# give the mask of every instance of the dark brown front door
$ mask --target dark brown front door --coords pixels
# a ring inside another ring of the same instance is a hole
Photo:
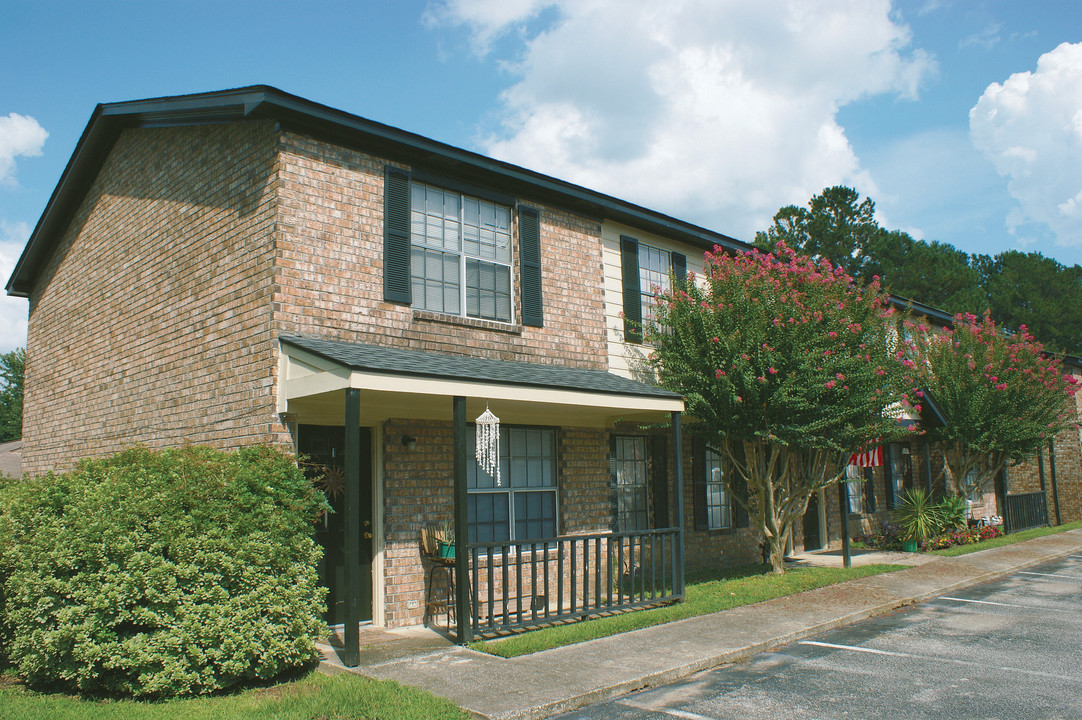
[[[344,522],[345,488],[344,458],[345,454],[345,428],[329,426],[299,425],[298,451],[309,459],[311,476],[323,476],[317,483],[326,495],[333,511],[320,519],[315,538],[325,552],[319,568],[320,581],[328,590],[326,620],[332,625],[344,622],[345,604],[344,548],[345,544]],[[360,598],[361,620],[372,620],[372,559],[373,555],[372,506],[371,429],[362,427],[360,449],[361,515],[359,519],[361,556],[360,565],[361,589]]]

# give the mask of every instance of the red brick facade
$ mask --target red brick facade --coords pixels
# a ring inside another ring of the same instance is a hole
[[[601,221],[524,196],[515,203],[539,210],[544,322],[541,328],[447,316],[383,300],[384,158],[276,128],[273,122],[240,122],[122,131],[37,282],[30,301],[23,455],[25,473],[67,468],[79,458],[109,454],[136,443],[157,447],[194,443],[231,447],[266,442],[290,446],[294,440],[278,415],[279,335],[294,334],[449,354],[608,370]],[[361,424],[381,427],[382,559],[382,621],[391,627],[418,623],[424,615],[427,567],[420,546],[420,528],[450,517],[452,505],[452,430],[449,422],[406,418],[365,420]],[[652,433],[629,424],[613,431],[579,426],[572,409],[557,431],[559,531],[571,535],[607,532],[614,524],[614,502],[608,443],[613,432]],[[682,447],[686,560],[689,569],[759,561],[761,536],[756,529],[695,530],[692,442]],[[1044,458],[1050,516],[1055,516],[1055,495],[1063,522],[1082,518],[1082,457],[1077,430],[1056,438],[1055,494],[1048,459]],[[874,472],[876,512],[847,516],[852,534],[873,530],[889,513],[884,471]],[[842,525],[835,486],[824,493],[822,542],[836,547]],[[1041,487],[1030,464],[1012,475],[1014,492]],[[913,483],[922,485],[925,470],[919,442],[913,442]],[[794,528],[794,549],[803,548],[803,527]],[[398,440],[405,434],[420,439],[412,450]],[[517,270],[514,317],[521,317]],[[511,254],[520,256],[516,229]]]

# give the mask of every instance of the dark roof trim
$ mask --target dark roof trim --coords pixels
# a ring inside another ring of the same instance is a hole
[[[354,370],[410,376],[496,384],[546,388],[603,394],[680,400],[683,396],[660,387],[639,382],[604,371],[530,363],[445,355],[420,351],[340,341],[308,338],[297,336],[281,336],[279,340]]]
[[[718,245],[731,250],[748,250],[750,246],[738,240],[613,197],[536,172],[325,106],[268,86],[258,85],[236,89],[97,105],[6,286],[9,295],[29,296],[47,259],[97,175],[120,132],[129,127],[162,127],[260,120],[274,121],[289,129],[380,155],[384,158],[490,186],[531,199],[547,202],[587,216],[616,221],[708,249]]]

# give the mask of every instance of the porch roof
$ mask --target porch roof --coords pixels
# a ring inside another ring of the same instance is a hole
[[[351,386],[362,390],[362,406],[377,417],[412,417],[450,419],[450,403],[434,402],[437,397],[463,396],[482,411],[486,403],[491,403],[493,411],[510,422],[566,424],[605,426],[616,420],[657,421],[685,408],[681,394],[605,371],[553,365],[457,356],[344,341],[281,335],[283,365],[279,378],[279,410],[319,416],[321,407],[329,417],[339,417],[340,390]]]

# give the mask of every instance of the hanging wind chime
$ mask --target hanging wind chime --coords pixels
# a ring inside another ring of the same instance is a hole
[[[476,448],[475,457],[479,466],[496,481],[496,486],[501,486],[499,459],[499,418],[490,411],[486,402],[486,411],[476,419]]]

